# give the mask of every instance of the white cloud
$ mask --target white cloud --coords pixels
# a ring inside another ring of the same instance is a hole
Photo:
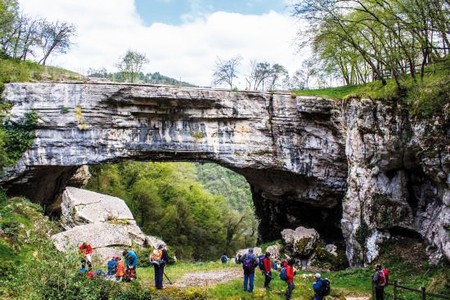
[[[83,73],[90,68],[105,68],[109,71],[116,71],[115,64],[127,49],[132,49],[146,54],[150,62],[146,67],[145,72],[159,72],[164,75],[199,85],[206,86],[210,84],[216,58],[227,59],[239,55],[243,57],[240,82],[244,84],[245,80],[242,75],[248,75],[251,60],[264,61],[281,64],[286,67],[291,74],[301,66],[301,57],[295,53],[294,40],[297,30],[297,25],[291,17],[273,12],[261,16],[221,12],[217,12],[178,26],[156,23],[146,27],[136,12],[133,0],[114,0],[113,5],[111,0],[20,0],[20,6],[26,14],[45,17],[50,20],[59,20],[75,23],[77,27],[77,36],[74,40],[75,44],[67,54],[55,56],[48,63]]]

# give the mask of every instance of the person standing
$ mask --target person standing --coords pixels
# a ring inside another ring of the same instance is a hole
[[[247,253],[242,256],[241,260],[243,264],[244,278],[244,285],[243,289],[244,291],[253,292],[254,286],[254,278],[255,268],[257,265],[257,260],[252,248],[250,248]]]
[[[138,260],[137,254],[132,250],[124,250],[123,253],[122,253],[125,259],[126,268],[125,275],[127,277],[126,280],[129,281],[136,279],[137,276],[136,271]]]
[[[153,263],[154,267],[154,273],[155,285],[156,289],[163,289],[163,279],[165,266],[168,261],[168,253],[166,248],[164,244],[158,245],[158,249],[155,249],[151,255],[151,262]]]
[[[383,272],[381,264],[377,264],[375,268],[375,272],[373,276],[373,283],[375,292],[375,296],[376,300],[383,300],[384,298],[384,288],[386,284],[386,277],[384,272]]]
[[[264,268],[263,273],[265,277],[264,286],[264,287],[267,291],[269,288],[270,281],[272,280],[272,275],[271,271],[272,267],[272,262],[270,258],[270,255],[272,255],[268,252],[266,252],[264,257],[263,260],[263,266]]]
[[[120,257],[116,257],[117,263],[117,271],[115,275],[117,281],[122,281],[122,279],[125,274],[125,267],[124,262]]]
[[[321,275],[318,273],[317,272],[314,276],[314,281],[312,285],[314,292],[314,296],[313,300],[321,300],[323,299],[322,290],[322,285],[323,283],[321,279]]]
[[[83,242],[79,247],[79,253],[82,254],[81,263],[81,269],[85,269],[85,265],[87,264],[88,266],[88,270],[92,270],[92,256],[93,250],[91,244],[87,243],[88,242]]]
[[[286,293],[285,291],[286,300],[290,300],[292,295],[292,291],[295,289],[294,278],[295,272],[294,263],[295,263],[294,259],[290,258],[287,262],[286,269],[287,281],[286,279],[287,286]]]

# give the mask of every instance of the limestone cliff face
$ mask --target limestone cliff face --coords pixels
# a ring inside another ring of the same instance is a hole
[[[347,256],[353,266],[374,260],[378,254],[379,246],[382,242],[397,236],[408,236],[423,239],[430,245],[429,252],[431,261],[437,262],[444,258],[450,259],[450,193],[449,189],[450,179],[450,129],[448,115],[448,107],[444,108],[447,112],[442,116],[429,121],[410,118],[407,112],[395,103],[382,103],[378,101],[364,100],[349,102],[344,110],[345,115],[346,149],[349,167],[348,188],[343,204],[342,230],[347,244]]]
[[[50,207],[65,186],[67,181],[79,166],[130,159],[153,161],[213,161],[244,175],[251,185],[257,214],[261,218],[260,235],[263,240],[279,239],[282,228],[313,227],[327,240],[345,239],[349,261],[354,265],[370,261],[377,255],[378,245],[387,235],[414,234],[425,239],[437,249],[436,253],[450,258],[448,229],[449,181],[449,161],[448,148],[430,148],[428,139],[435,136],[427,122],[411,121],[405,113],[395,106],[364,100],[335,101],[312,97],[297,97],[282,93],[236,92],[220,90],[141,85],[62,83],[43,83],[39,84],[8,84],[3,95],[3,100],[14,103],[11,119],[18,119],[33,108],[41,116],[32,149],[25,153],[15,168],[8,169],[1,181],[10,194],[23,194]],[[442,144],[448,146],[448,115],[436,127]]]

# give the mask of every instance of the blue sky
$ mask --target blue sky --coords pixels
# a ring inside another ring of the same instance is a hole
[[[238,13],[246,15],[259,15],[273,11],[283,13],[286,9],[285,1],[281,0],[186,0],[136,0],[135,4],[139,14],[147,25],[157,22],[174,25],[178,25],[194,18],[220,11],[232,13]]]
[[[85,75],[91,69],[105,69],[110,72],[117,72],[117,63],[127,50],[133,50],[145,54],[149,61],[144,67],[143,72],[158,72],[167,76],[201,86],[211,86],[213,72],[218,59],[227,60],[237,56],[242,58],[238,71],[239,78],[235,81],[238,88],[245,88],[246,81],[251,71],[251,62],[264,62],[281,64],[292,74],[301,67],[301,63],[308,56],[296,47],[296,36],[299,25],[286,8],[285,3],[293,0],[226,0],[220,1],[204,0],[40,0],[19,0],[20,7],[25,14],[36,17],[43,17],[50,21],[63,21],[73,23],[77,29],[77,34],[73,39],[73,45],[68,53],[51,57],[47,64],[62,67]]]

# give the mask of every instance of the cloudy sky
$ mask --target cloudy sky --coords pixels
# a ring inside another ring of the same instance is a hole
[[[77,28],[77,35],[73,40],[74,44],[67,54],[55,56],[49,60],[48,64],[63,67],[84,74],[91,68],[97,69],[104,68],[111,72],[117,71],[116,65],[122,55],[129,49],[144,53],[149,60],[143,72],[157,72],[170,77],[202,86],[210,86],[215,65],[218,58],[225,60],[238,56],[243,58],[237,82],[240,87],[245,86],[245,76],[249,74],[251,60],[282,64],[292,75],[299,67],[307,54],[296,51],[295,36],[299,25],[290,15],[289,0],[19,0],[20,7],[26,15],[44,17],[51,21],[59,20],[74,23]]]

